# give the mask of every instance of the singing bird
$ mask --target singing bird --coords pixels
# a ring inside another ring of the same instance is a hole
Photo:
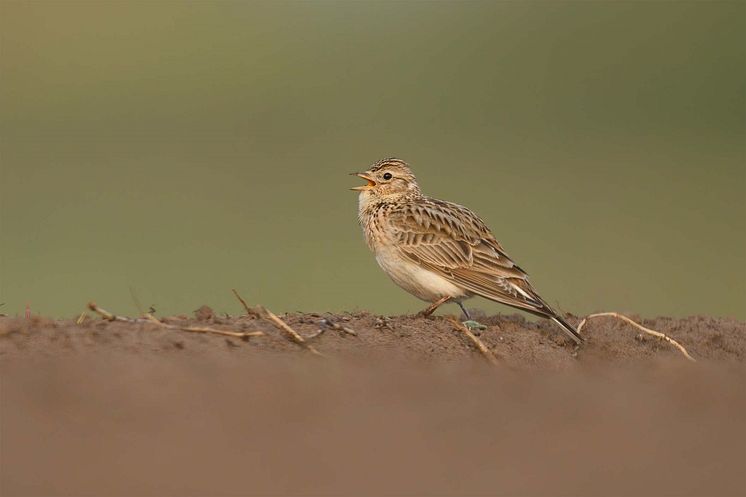
[[[480,296],[554,321],[576,344],[581,344],[583,340],[574,327],[548,305],[533,288],[525,271],[514,263],[486,225],[474,212],[463,206],[423,195],[414,175],[406,161],[394,158],[379,160],[364,173],[352,173],[368,183],[351,189],[359,192],[358,218],[368,246],[373,252],[380,267],[399,286],[411,294],[431,304],[422,314],[429,315],[445,302],[453,301],[458,304],[471,325],[475,325],[462,301],[473,296]]]

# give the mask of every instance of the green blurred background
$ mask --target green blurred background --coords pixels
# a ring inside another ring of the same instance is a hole
[[[347,175],[383,157],[397,156],[410,161],[426,193],[470,206],[483,217],[547,300],[577,314],[605,310],[676,316],[702,314],[746,318],[746,70],[745,2],[439,2],[86,2],[0,2],[0,303],[0,313],[19,314],[28,302],[36,314],[75,316],[90,298],[116,313],[137,313],[130,288],[145,307],[154,304],[159,314],[187,313],[206,302],[219,311],[239,312],[230,288],[277,311],[368,309],[377,313],[402,313],[422,309],[421,303],[393,285],[379,269],[365,247],[356,219],[356,195],[346,189],[360,183]],[[470,303],[492,313],[505,308],[482,301]]]

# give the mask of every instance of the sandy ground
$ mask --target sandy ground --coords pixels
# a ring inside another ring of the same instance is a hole
[[[489,326],[480,337],[500,362],[492,368],[461,333],[443,318],[381,317],[365,313],[282,315],[301,335],[312,335],[326,318],[355,330],[356,337],[331,328],[310,342],[327,357],[315,358],[262,319],[215,317],[206,312],[198,318],[169,318],[168,323],[267,333],[245,340],[167,330],[151,324],[108,323],[94,318],[82,322],[0,318],[0,495],[36,495],[656,495],[727,496],[746,495],[746,322],[705,317],[646,319],[642,324],[674,336],[699,362],[689,363],[671,346],[612,320],[592,321],[585,331],[588,343],[579,350],[549,323],[527,321],[519,316],[493,316],[479,319]]]

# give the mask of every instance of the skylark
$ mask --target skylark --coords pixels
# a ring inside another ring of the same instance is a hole
[[[568,323],[543,300],[532,287],[525,272],[511,260],[485,224],[475,213],[464,206],[424,196],[408,164],[400,159],[390,158],[379,161],[363,173],[351,173],[366,180],[368,184],[351,189],[360,192],[358,216],[366,241],[384,272],[399,286],[413,295],[433,304],[423,312],[428,316],[439,306],[450,300],[458,304],[468,320],[472,319],[461,301],[476,295],[553,320],[579,345],[583,340],[573,326]]]

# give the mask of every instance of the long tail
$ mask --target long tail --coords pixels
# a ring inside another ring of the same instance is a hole
[[[575,344],[581,345],[584,341],[575,328],[564,320],[563,318],[556,314],[550,317],[553,321],[561,327],[565,333],[577,343]]]

